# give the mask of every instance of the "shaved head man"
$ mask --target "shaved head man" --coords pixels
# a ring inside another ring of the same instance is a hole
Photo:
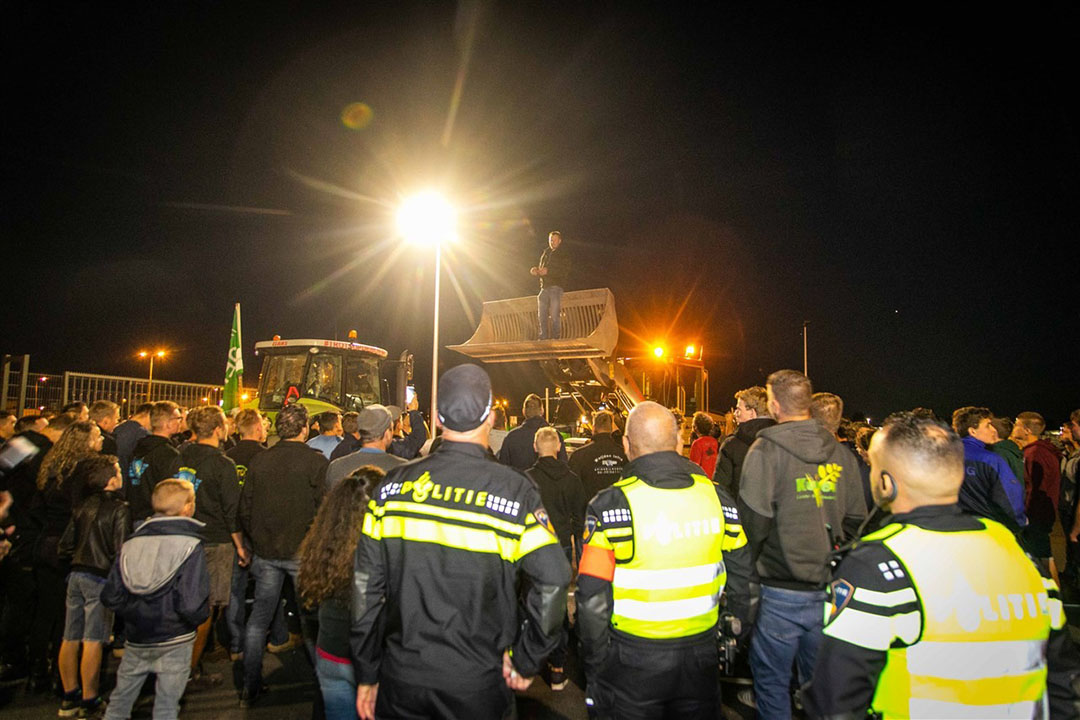
[[[599,492],[588,506],[577,590],[577,625],[582,644],[590,706],[597,717],[649,717],[712,718],[717,716],[716,633],[720,592],[727,591],[728,610],[741,619],[747,619],[749,592],[749,558],[734,502],[679,451],[680,439],[677,421],[668,409],[654,402],[643,402],[629,412],[622,444],[630,461],[618,483]]]
[[[630,412],[626,425],[626,430],[623,440],[623,446],[629,460],[633,461],[639,457],[656,452],[671,451],[677,452],[681,450],[681,439],[677,422],[673,414],[666,407],[651,401],[647,401],[638,405]]]
[[[1003,524],[964,512],[958,502],[965,475],[965,445],[953,430],[933,419],[899,412],[887,419],[870,443],[871,479],[875,502],[893,512],[890,525],[868,535],[843,556],[831,583],[822,642],[811,682],[803,692],[810,717],[990,717],[1006,706],[1017,717],[1038,717],[1049,704],[1049,718],[1073,713],[1071,681],[1077,670],[1064,624],[1064,616],[1056,585],[1040,573]],[[969,615],[957,611],[957,592],[967,593],[982,610]]]

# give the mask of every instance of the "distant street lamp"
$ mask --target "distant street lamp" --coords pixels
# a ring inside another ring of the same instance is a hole
[[[151,402],[152,383],[154,362],[155,358],[164,359],[166,355],[165,350],[159,350],[155,352],[140,351],[138,355],[139,358],[144,359],[149,358],[149,370],[147,390],[147,402]]]
[[[404,200],[397,211],[397,227],[401,238],[412,244],[429,247],[433,245],[435,250],[433,348],[431,394],[431,431],[434,438],[436,430],[439,335],[439,322],[441,255],[442,242],[456,240],[456,211],[444,197],[433,191],[426,191]]]
[[[42,383],[46,383],[48,379],[46,376],[40,376],[35,383],[34,398],[34,405],[39,411],[43,409],[43,406],[39,405],[39,387]]]

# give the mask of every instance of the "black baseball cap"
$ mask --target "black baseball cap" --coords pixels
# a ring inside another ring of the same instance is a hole
[[[492,407],[492,395],[490,379],[486,372],[475,364],[462,364],[444,373],[438,381],[437,409],[440,423],[447,429],[460,432],[467,432],[478,427],[487,419]]]

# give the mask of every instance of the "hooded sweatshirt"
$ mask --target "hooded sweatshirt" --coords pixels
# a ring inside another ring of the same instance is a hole
[[[196,628],[209,617],[209,577],[200,536],[202,523],[187,517],[156,516],[149,519],[123,544],[118,559],[113,565],[101,595],[102,603],[124,619],[127,643],[134,646],[151,646],[185,642],[194,639]]]
[[[785,422],[761,430],[746,456],[741,471],[739,510],[762,584],[797,590],[821,590],[829,579],[828,559],[835,546],[853,538],[866,513],[858,467],[852,454],[814,419]]]
[[[1056,520],[1061,486],[1061,454],[1054,445],[1045,440],[1038,440],[1027,445],[1023,450],[1027,500],[1027,513],[1029,522],[1043,526],[1052,526]]]
[[[169,477],[169,469],[178,452],[167,438],[156,435],[147,435],[136,442],[124,481],[125,485],[125,496],[129,504],[131,517],[136,524],[153,514],[151,499],[154,488],[158,481]]]
[[[760,417],[741,423],[738,427],[736,433],[726,438],[720,447],[712,478],[713,482],[721,486],[733,497],[737,497],[739,493],[740,478],[742,465],[748,450],[761,430],[776,424],[772,418],[766,417]]]
[[[226,456],[220,447],[194,443],[183,448],[171,465],[169,477],[176,477],[190,481],[196,492],[195,518],[204,524],[202,534],[206,543],[219,544],[232,542],[231,534],[239,531],[238,507],[240,496],[240,486],[234,461]]]
[[[577,547],[581,548],[581,534],[584,527],[584,518],[587,501],[580,479],[570,469],[565,462],[560,461],[553,457],[539,457],[537,462],[525,472],[539,488],[542,503],[549,516],[560,544],[564,547],[571,546],[571,537],[577,537]]]

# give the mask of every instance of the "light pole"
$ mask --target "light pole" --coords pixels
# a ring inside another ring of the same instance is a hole
[[[444,197],[433,191],[426,191],[403,200],[397,212],[397,225],[400,236],[408,242],[423,246],[434,245],[435,253],[434,280],[434,295],[431,400],[431,433],[434,438],[436,431],[439,336],[439,318],[441,263],[441,248],[443,241],[453,241],[456,237],[456,211]]]
[[[151,398],[154,362],[155,358],[164,359],[166,354],[162,349],[155,352],[139,351],[138,356],[139,358],[144,359],[149,358],[149,370],[147,390],[147,402],[151,402]]]
[[[803,365],[804,369],[804,376],[808,377],[808,351],[807,328],[811,321],[806,320],[803,324],[803,329],[804,361]]]

